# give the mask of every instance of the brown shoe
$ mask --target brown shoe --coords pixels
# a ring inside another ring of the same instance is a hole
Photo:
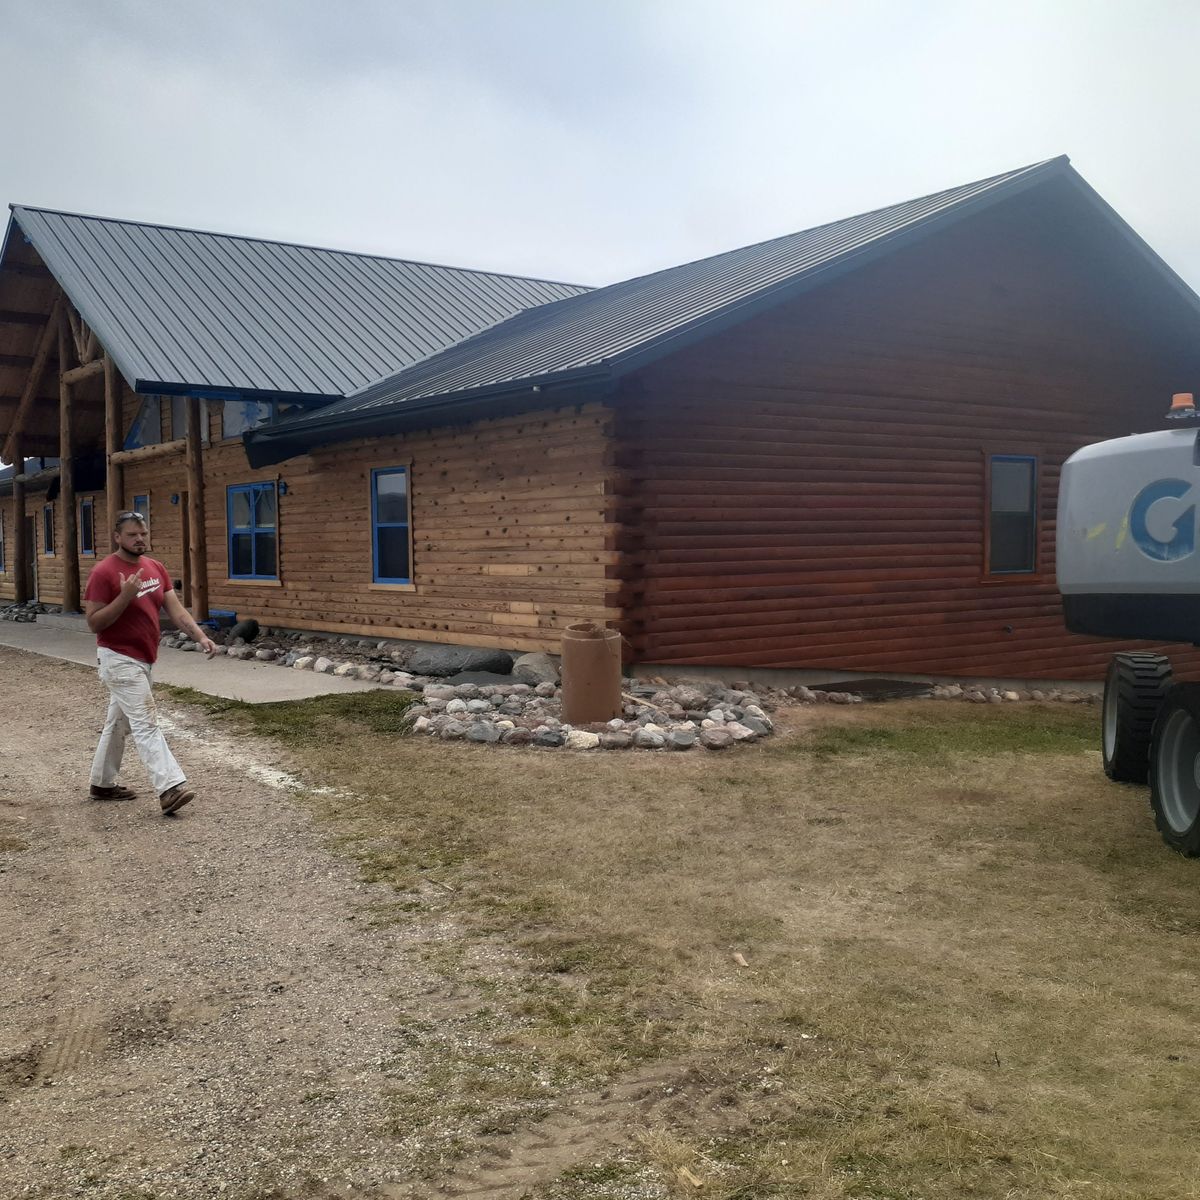
[[[96,801],[125,801],[134,799],[136,795],[134,791],[119,785],[108,787],[92,784],[89,791],[89,799]]]
[[[171,815],[190,802],[194,797],[194,793],[186,789],[184,783],[179,783],[160,795],[160,804],[163,815]]]

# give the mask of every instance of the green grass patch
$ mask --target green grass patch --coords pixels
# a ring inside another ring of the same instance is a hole
[[[292,745],[331,735],[341,736],[354,731],[377,734],[400,734],[406,729],[405,714],[416,700],[412,695],[377,689],[369,691],[318,696],[305,699],[252,704],[170,685],[159,685],[172,699],[195,705],[211,715],[252,733]]]
[[[1013,706],[997,712],[992,708],[958,709],[950,721],[938,710],[899,725],[883,720],[876,724],[823,727],[796,744],[785,747],[783,752],[812,754],[822,758],[886,752],[945,762],[953,755],[1038,754],[1070,754],[1097,748],[1099,718],[1095,710],[1084,706],[1044,707],[1029,705]]]

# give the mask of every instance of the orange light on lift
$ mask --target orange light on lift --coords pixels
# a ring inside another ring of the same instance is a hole
[[[1197,415],[1193,393],[1177,393],[1172,396],[1171,408],[1165,416],[1169,419],[1179,420],[1186,419],[1194,419]]]

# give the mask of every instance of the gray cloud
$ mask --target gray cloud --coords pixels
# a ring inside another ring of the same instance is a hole
[[[909,3],[699,0],[426,0],[351,0],[339,6],[305,0],[40,0],[0,0],[6,69],[0,87],[10,124],[0,162],[0,193],[5,199],[593,282],[606,282],[872,208],[1063,153],[1192,285],[1200,285],[1200,227],[1189,204],[1199,181],[1190,90],[1200,8],[1185,0],[1149,0],[1145,3],[913,0]]]

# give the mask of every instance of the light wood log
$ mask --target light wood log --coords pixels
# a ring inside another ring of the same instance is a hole
[[[50,353],[55,344],[62,302],[61,297],[55,301],[38,342],[32,365],[10,426],[10,432],[4,446],[3,457],[10,462],[15,462],[15,449],[25,421],[36,397]]]
[[[121,464],[117,458],[123,439],[120,380],[114,363],[106,352],[103,359],[105,394],[106,490],[106,529],[104,542],[106,549],[111,547],[117,513],[124,509],[124,472]]]
[[[104,360],[97,359],[63,372],[62,376],[63,382],[69,385],[85,380],[101,373],[104,369]]]
[[[112,454],[112,461],[121,464],[139,463],[152,459],[185,452],[187,447],[187,438],[182,438],[168,442],[127,450],[121,450]]]
[[[187,435],[186,440],[188,487],[188,522],[190,549],[191,585],[194,615],[200,621],[206,620],[209,615],[209,601],[202,436],[201,401],[194,396],[187,399]]]
[[[65,612],[76,612],[80,610],[80,576],[73,466],[74,462],[74,439],[72,397],[66,367],[70,329],[67,321],[60,319],[58,342],[60,373],[59,393],[60,495],[62,514],[62,546],[61,551],[63,566],[62,603]]]

